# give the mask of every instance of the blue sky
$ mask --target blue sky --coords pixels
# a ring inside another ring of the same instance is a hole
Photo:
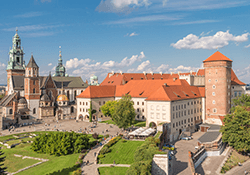
[[[40,75],[48,75],[50,70],[54,74],[54,68],[57,64],[59,51],[61,45],[63,62],[70,76],[81,76],[85,82],[93,74],[98,76],[100,82],[105,78],[108,72],[144,72],[176,72],[180,71],[184,72],[195,71],[202,66],[202,61],[211,55],[217,50],[233,60],[233,68],[240,79],[246,83],[250,83],[250,43],[249,38],[250,20],[250,1],[244,0],[133,0],[76,0],[72,1],[62,0],[31,0],[27,1],[12,0],[1,2],[0,11],[0,70],[1,76],[0,83],[6,83],[6,67],[8,59],[8,51],[11,46],[16,26],[24,48],[26,64],[28,62],[32,52],[40,70]]]

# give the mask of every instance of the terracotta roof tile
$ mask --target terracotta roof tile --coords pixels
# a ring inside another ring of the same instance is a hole
[[[198,87],[200,94],[202,97],[205,97],[205,87]]]
[[[75,98],[100,98],[109,97],[113,97],[115,96],[116,86],[87,86],[89,87],[84,90],[86,91],[84,91],[79,95]]]
[[[240,81],[234,72],[232,68],[231,71],[231,85],[246,85],[246,84]]]
[[[205,69],[199,69],[197,73],[198,76],[205,76]]]
[[[216,61],[228,61],[232,62],[233,61],[218,51],[215,52],[215,53],[205,60],[202,62]]]

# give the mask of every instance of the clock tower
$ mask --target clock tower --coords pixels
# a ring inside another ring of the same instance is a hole
[[[25,72],[25,62],[23,59],[24,54],[23,49],[22,47],[21,49],[21,40],[18,34],[18,30],[16,28],[16,33],[13,38],[12,41],[12,48],[10,48],[9,55],[9,59],[7,67],[7,85],[6,94],[12,94],[14,91],[12,82],[13,76],[24,76]]]

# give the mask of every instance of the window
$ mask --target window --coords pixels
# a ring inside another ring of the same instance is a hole
[[[181,109],[183,109],[183,103],[181,106]]]
[[[154,113],[151,113],[151,118],[154,119]]]
[[[193,109],[191,109],[191,114],[193,114]]]
[[[151,106],[151,110],[154,110],[154,106],[152,104]]]
[[[84,106],[84,101],[83,104]]]
[[[162,119],[166,119],[166,114],[162,114]]]
[[[71,109],[71,113],[74,113],[74,107],[72,105]]]
[[[173,105],[173,112],[175,108],[174,107]]]
[[[86,107],[88,104],[88,102],[86,102]]]
[[[35,93],[35,87],[33,90],[33,93]]]
[[[179,110],[179,117],[181,117],[180,112]]]
[[[46,101],[45,105],[47,106],[48,104]]]
[[[160,110],[160,106],[158,104],[156,107],[157,110]]]
[[[188,118],[188,122],[190,122],[190,118]]]
[[[217,78],[215,81],[216,82],[218,82]]]
[[[137,112],[139,112],[139,108],[137,108]]]
[[[139,115],[137,115],[137,119],[139,119]]]
[[[175,123],[173,123],[173,128],[175,128]]]
[[[103,101],[103,106],[105,103],[105,101]]]
[[[216,113],[217,111],[217,109],[215,107],[213,110],[213,113]]]
[[[29,75],[31,75],[31,71],[29,69]]]
[[[184,104],[184,108],[186,109],[186,104]]]
[[[142,112],[144,112],[144,108],[142,108]]]
[[[237,92],[235,91],[234,93],[234,97],[237,97]]]
[[[217,87],[214,85],[211,87],[214,89]]]
[[[176,127],[178,127],[178,122],[176,122]]]
[[[188,115],[190,115],[190,110],[188,110]]]
[[[144,102],[142,102],[142,105],[144,105]]]
[[[99,105],[101,105],[101,101],[99,101]]]
[[[137,102],[137,105],[139,105],[139,102]]]
[[[212,103],[215,104],[215,100],[214,99]]]
[[[183,119],[181,122],[183,126]]]
[[[186,117],[186,111],[185,109],[184,114]]]
[[[158,112],[156,115],[157,120],[158,119],[160,118],[160,114]]]
[[[194,121],[196,121],[196,117],[194,117]]]
[[[11,108],[9,111],[9,114],[12,114],[13,112],[13,110]]]
[[[178,118],[178,112],[176,112],[176,118]]]
[[[194,109],[194,113],[196,113],[196,109]]]
[[[193,102],[191,102],[191,105],[193,105]]]
[[[173,119],[175,119],[175,113],[173,113]]]
[[[178,106],[176,106],[176,110],[178,110]]]
[[[193,122],[193,118],[191,118],[191,122]]]
[[[179,125],[181,125],[180,121],[179,120]]]
[[[34,86],[36,83],[34,79],[33,84]]]
[[[33,114],[36,114],[36,108],[33,108]]]
[[[211,79],[209,79],[208,82],[211,82]]]
[[[180,104],[179,106],[179,111],[180,109]]]
[[[189,105],[189,101],[187,104]]]
[[[196,101],[194,101],[194,104],[196,104]]]
[[[146,117],[142,116],[142,120],[143,119]]]
[[[81,101],[80,104],[81,106]]]
[[[212,95],[215,96],[215,92],[212,92]]]
[[[166,106],[162,106],[162,110],[165,111],[166,111]]]
[[[84,112],[84,108],[82,108],[83,113]],[[81,112],[81,107],[80,110]]]
[[[239,92],[239,96],[241,96],[241,92]]]
[[[184,121],[185,125],[186,123],[186,118]]]
[[[183,115],[183,110],[182,112],[182,117]]]

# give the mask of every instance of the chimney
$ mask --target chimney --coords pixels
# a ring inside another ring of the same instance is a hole
[[[174,72],[171,72],[171,74],[172,76]]]
[[[155,74],[151,71],[151,73],[150,71],[151,75]]]
[[[162,75],[162,72],[159,72],[160,75]]]
[[[193,71],[191,69],[190,73],[192,76]]]
[[[114,75],[114,71],[113,71],[109,74],[109,78]]]
[[[181,71],[178,71],[178,75],[180,75]]]
[[[176,82],[174,81],[178,78],[173,78],[173,82]]]
[[[123,73],[121,70],[120,72],[121,76]]]
[[[164,86],[167,86],[167,83],[164,83]]]
[[[147,74],[144,70],[143,73],[144,75],[148,75]]]

